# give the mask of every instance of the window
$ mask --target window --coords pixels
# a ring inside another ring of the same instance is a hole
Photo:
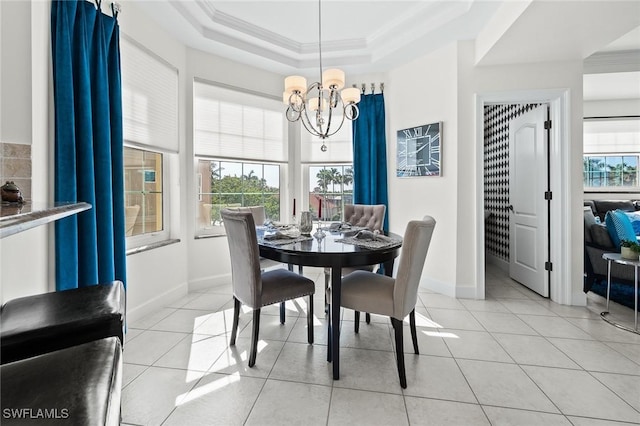
[[[589,188],[610,187],[639,187],[638,171],[639,155],[615,155],[597,156],[585,155],[583,162],[583,172],[584,186]]]
[[[179,146],[178,129],[178,73],[176,68],[127,37],[123,35],[121,42],[124,150],[125,198],[125,223],[128,249],[169,239],[169,184],[167,180],[169,164],[175,165]]]
[[[254,94],[231,89],[199,81],[194,81],[194,154],[196,158],[196,181],[198,186],[196,197],[196,236],[213,235],[225,235],[219,211],[226,207],[264,205],[267,219],[280,220],[282,210],[280,190],[288,164],[288,153],[287,128],[281,101]]]
[[[322,203],[322,217],[327,220],[334,220],[338,221],[343,219],[344,205],[353,203],[353,165],[352,142],[352,122],[346,119],[339,131],[325,142],[328,148],[324,153],[321,149],[322,140],[303,130],[302,135],[301,160],[304,166],[304,187],[308,189],[309,209],[317,219],[319,203]],[[340,115],[333,118],[340,121]]]
[[[132,236],[163,231],[163,155],[160,153],[126,147],[124,151],[126,223],[126,236]]]
[[[617,119],[585,119],[584,124],[584,146],[583,169],[583,181],[585,189],[599,191],[626,191],[631,190],[636,191],[640,186],[639,164],[640,160],[640,118],[619,118]]]
[[[202,232],[221,230],[222,224],[220,212],[224,207],[233,207],[261,205],[265,206],[265,215],[268,220],[280,221],[280,164],[253,163],[217,160],[198,159],[197,166],[199,211],[197,212],[198,218],[198,227]]]
[[[344,204],[353,204],[353,168],[351,164],[336,164],[334,165],[312,165],[308,167],[309,191],[309,203],[308,210],[312,212],[314,217],[317,218],[320,203],[322,203],[322,218],[328,220],[339,221],[343,220]]]

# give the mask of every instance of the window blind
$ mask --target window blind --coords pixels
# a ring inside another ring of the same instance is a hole
[[[137,45],[123,37],[121,41],[121,58],[124,138],[128,141],[176,152],[179,148],[178,125],[178,73],[176,69]]]
[[[640,119],[635,118],[631,119],[584,120],[584,132],[583,137],[584,153],[635,153],[640,152]]]
[[[353,159],[352,134],[352,122],[346,119],[338,132],[326,140],[327,152],[322,152],[321,147],[323,142],[319,137],[313,136],[303,128],[301,139],[301,161],[304,163],[323,163],[321,164],[340,162],[346,162],[351,163]],[[334,116],[331,122],[339,123],[341,116]]]
[[[265,161],[287,161],[287,136],[285,127],[284,108],[280,102],[260,96],[236,91],[201,82],[194,82],[194,155]]]

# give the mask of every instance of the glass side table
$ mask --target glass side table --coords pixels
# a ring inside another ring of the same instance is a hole
[[[608,262],[607,285],[607,294],[606,311],[600,314],[605,321],[619,328],[638,334],[640,334],[638,330],[638,277],[640,265],[640,260],[633,260],[622,258],[621,253],[604,253],[603,258]],[[611,268],[612,262],[624,265],[628,265],[634,267],[635,274],[634,275],[634,328],[632,329],[621,324],[615,322],[608,318],[609,310],[609,302],[611,278]]]

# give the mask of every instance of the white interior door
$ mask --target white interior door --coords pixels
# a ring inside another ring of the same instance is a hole
[[[548,225],[547,202],[545,195],[547,188],[547,133],[544,124],[547,119],[547,105],[532,110],[514,119],[509,126],[509,179],[510,221],[509,220],[510,262],[510,277],[545,297],[549,297],[549,282],[545,264],[548,259]]]

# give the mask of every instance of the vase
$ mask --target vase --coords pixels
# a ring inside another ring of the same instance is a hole
[[[634,251],[629,247],[621,247],[621,257],[628,260],[638,260],[639,258],[639,253],[638,253]]]
[[[303,211],[302,213],[301,211],[300,225],[299,229],[300,229],[301,234],[308,235],[310,235],[313,225],[312,219],[312,215],[310,211]]]

